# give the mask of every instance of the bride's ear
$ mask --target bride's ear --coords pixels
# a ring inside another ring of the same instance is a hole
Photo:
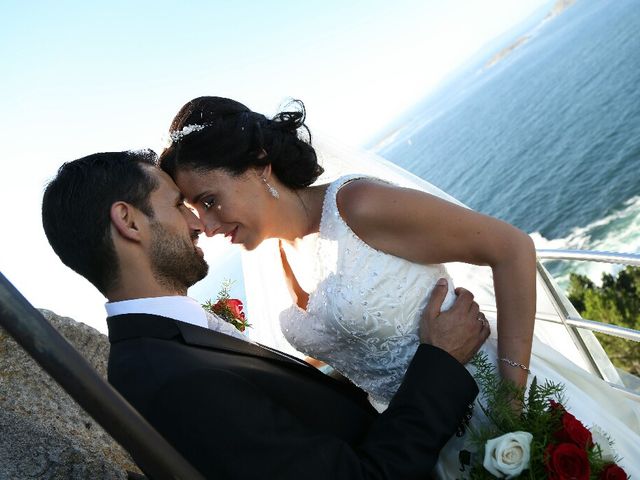
[[[270,163],[262,167],[256,167],[256,172],[259,177],[268,181],[270,179],[272,171],[272,167]],[[265,154],[266,156],[266,151]]]
[[[135,241],[140,241],[139,217],[139,211],[130,204],[122,201],[118,201],[111,205],[110,214],[111,223],[121,237]]]

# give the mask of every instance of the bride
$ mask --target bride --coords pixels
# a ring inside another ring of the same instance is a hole
[[[270,277],[257,288],[246,278],[248,303],[254,312],[256,302],[275,307],[280,315],[280,330],[290,345],[312,358],[328,364],[368,393],[371,403],[382,412],[399,386],[418,344],[418,319],[430,292],[439,278],[447,278],[450,290],[443,310],[454,300],[453,282],[442,263],[460,262],[491,267],[497,310],[497,340],[483,347],[497,363],[502,377],[524,387],[531,374],[567,385],[567,395],[577,401],[569,407],[579,417],[594,419],[615,439],[618,453],[630,461],[639,435],[617,418],[603,411],[591,396],[598,387],[584,380],[558,354],[534,339],[536,266],[534,245],[528,235],[508,224],[456,204],[434,189],[416,189],[409,175],[391,183],[383,168],[381,179],[359,173],[341,176],[328,183],[314,183],[323,172],[311,143],[302,102],[270,119],[233,100],[216,97],[201,97],[188,102],[175,117],[170,130],[172,142],[160,156],[161,167],[169,173],[202,219],[207,236],[221,234],[256,254],[253,266]],[[435,473],[443,479],[459,474],[457,453],[465,439],[454,439],[444,448]],[[289,292],[289,305],[278,308],[276,277],[281,277]],[[621,462],[628,473],[634,472],[628,462]],[[375,165],[365,165],[366,172],[375,172]],[[488,321],[482,312],[478,320]]]

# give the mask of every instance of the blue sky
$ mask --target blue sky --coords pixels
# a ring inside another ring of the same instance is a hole
[[[308,109],[308,123],[313,131],[352,145],[360,145],[431,91],[447,74],[468,59],[485,44],[552,0],[478,0],[262,1],[228,2],[216,1],[113,1],[105,2],[4,0],[0,5],[0,56],[3,66],[0,78],[0,127],[4,167],[0,187],[4,233],[0,237],[0,270],[34,305],[72,316],[105,332],[103,298],[85,281],[62,265],[52,252],[42,232],[39,212],[43,186],[62,162],[100,151],[160,147],[172,117],[183,103],[201,94],[233,97],[257,111],[270,114],[288,97],[302,98]]]

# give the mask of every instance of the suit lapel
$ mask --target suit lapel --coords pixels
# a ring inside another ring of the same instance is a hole
[[[181,336],[186,344],[218,350],[223,350],[243,355],[256,357],[281,362],[303,368],[312,371],[318,370],[301,360],[278,351],[260,345],[211,330],[161,316],[148,314],[127,314],[107,318],[109,329],[109,338],[112,343],[132,338],[147,337],[170,339]]]
[[[127,314],[107,318],[109,330],[109,341],[113,343],[138,338],[156,338],[180,342],[191,346],[224,351],[239,355],[271,361],[287,367],[296,369],[308,376],[352,398],[363,405],[368,405],[365,394],[351,384],[347,385],[329,377],[307,363],[278,351],[266,348],[259,345],[210,330],[161,316],[148,314]]]
[[[252,342],[239,339],[226,335],[182,322],[176,322],[177,325],[186,343],[203,347],[226,350],[245,355],[249,355],[282,362],[291,363],[307,368],[313,368],[312,366],[301,360],[278,351]]]

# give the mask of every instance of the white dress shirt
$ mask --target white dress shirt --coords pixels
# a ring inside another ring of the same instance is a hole
[[[249,340],[232,325],[219,317],[204,310],[196,300],[186,296],[164,296],[160,297],[143,298],[106,303],[105,307],[108,317],[126,314],[150,314],[162,316],[201,327],[206,328],[244,340]]]

